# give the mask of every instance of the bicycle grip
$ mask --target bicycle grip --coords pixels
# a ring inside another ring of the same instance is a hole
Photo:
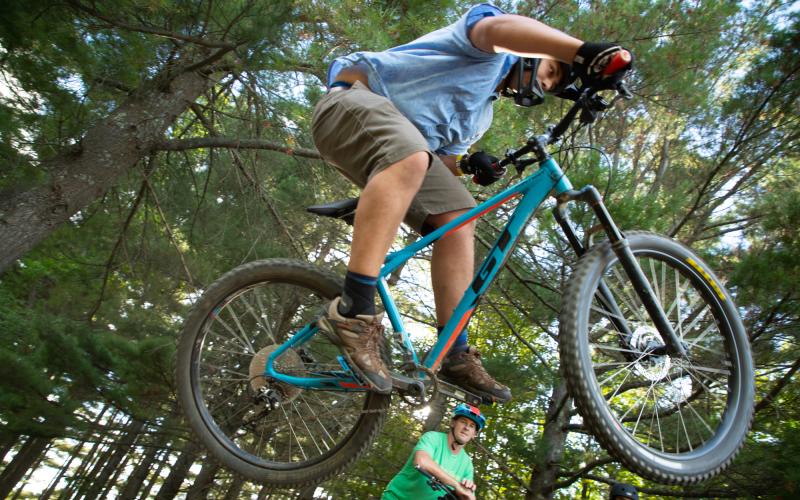
[[[606,67],[604,68],[603,73],[604,76],[609,76],[621,70],[631,63],[632,57],[629,51],[625,50],[621,50],[616,54],[613,57]]]

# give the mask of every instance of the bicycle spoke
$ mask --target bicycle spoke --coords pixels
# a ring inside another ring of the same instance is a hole
[[[317,415],[315,411],[309,404],[306,398],[302,394],[300,397],[301,401],[305,404],[308,409],[310,413],[319,425],[322,431],[331,443],[335,443],[335,441],[328,431],[327,428],[322,421]],[[331,448],[323,439],[323,442],[328,450]]]
[[[651,286],[653,289],[659,304],[664,304],[662,299],[665,295],[663,291],[659,290],[658,284],[661,283],[663,284],[664,280],[660,281],[658,280],[657,275],[655,271],[655,259],[649,259],[649,263],[651,278]],[[661,265],[662,271],[665,268]]]
[[[636,320],[642,322],[646,322],[646,319],[643,315],[643,308],[639,306],[639,300],[635,293],[631,293],[631,286],[626,276],[623,276],[618,269],[614,268],[613,273],[618,283],[622,285],[621,291],[624,297],[622,297],[623,303],[627,306],[628,310],[636,316]]]
[[[211,334],[220,339],[223,343],[228,344],[232,344],[237,345],[242,349],[236,353],[241,354],[249,352],[249,349],[246,343],[236,335],[234,333],[232,337],[223,335],[215,330],[210,326],[205,330],[207,334]],[[222,320],[216,322],[222,323]]]
[[[682,406],[679,402],[676,406],[681,428],[683,429],[690,451],[693,451],[692,443],[688,431],[686,427],[686,423],[683,416],[682,410],[681,408]],[[680,450],[680,432],[676,432],[676,450]],[[667,373],[667,380],[672,384],[673,382]],[[682,368],[680,372],[683,372]]]
[[[664,450],[664,443],[659,415],[658,408],[658,401],[656,397],[656,392],[654,389],[653,394],[653,405],[655,416],[656,424],[656,428],[658,429],[660,448],[663,453]],[[652,423],[652,416],[651,421]]]
[[[687,343],[687,350],[693,348],[709,334],[715,331],[717,327],[714,323],[710,323],[703,332],[702,334],[692,341]]]
[[[289,458],[291,461],[291,438],[293,437],[296,442],[304,460],[309,460],[302,445],[291,423],[291,420],[287,414],[285,408],[282,406],[280,406],[281,411],[282,411],[290,429],[289,440],[290,438],[289,451]]]
[[[622,381],[621,380],[620,384],[614,392],[610,397],[606,397],[607,400],[613,400],[622,388],[627,380],[633,372],[629,370],[626,374]]]
[[[241,296],[241,301],[256,323],[259,326],[264,329],[264,330],[270,338],[273,343],[277,343],[277,340],[273,333],[268,323],[263,316],[266,312],[263,305],[259,299],[259,294],[255,292],[255,298],[262,314],[258,314],[257,312],[250,303],[246,296]]]
[[[618,347],[605,345],[595,343],[591,343],[590,346],[597,349],[608,350],[617,352],[630,353],[640,354],[639,352],[631,349],[622,348]]]
[[[218,315],[216,319],[216,323],[218,323],[234,337],[240,344],[244,348],[245,352],[252,354],[256,352],[252,345],[247,339],[239,337],[232,327],[231,327]],[[228,310],[227,306],[225,310]]]
[[[710,373],[714,373],[728,376],[732,373],[728,370],[724,370],[716,368],[707,367],[700,365],[694,364],[690,364],[691,368],[701,371]]]
[[[630,434],[636,435],[636,431],[640,422],[645,406],[643,403],[639,412],[639,415],[634,426],[633,430]],[[645,394],[644,401],[645,403],[647,400],[647,398],[654,386],[655,385],[651,385]]]
[[[298,415],[309,437],[317,449],[318,453],[322,454],[323,452],[313,434],[302,414],[298,409],[294,401],[291,401],[291,405],[294,410]]]

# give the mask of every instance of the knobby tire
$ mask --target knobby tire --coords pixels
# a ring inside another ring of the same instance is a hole
[[[323,305],[341,292],[341,278],[305,263],[278,258],[247,263],[228,272],[210,286],[191,309],[178,344],[176,370],[178,398],[191,428],[216,460],[251,481],[289,488],[317,484],[340,473],[364,453],[382,429],[390,397],[369,392],[310,391],[283,384],[271,384],[284,397],[278,408],[268,410],[263,402],[256,403],[254,388],[267,384],[250,365],[263,366],[263,358],[305,324],[311,323],[323,310]],[[294,371],[336,369],[336,356],[339,352],[323,334],[316,334],[308,344],[277,358],[276,365]],[[259,365],[254,361],[258,354],[262,361]]]
[[[664,354],[652,356],[653,348],[663,344],[608,242],[597,245],[578,261],[566,289],[560,320],[560,352],[562,369],[585,425],[611,454],[641,476],[667,484],[690,484],[705,480],[724,470],[738,453],[753,418],[754,373],[748,337],[730,295],[705,263],[688,248],[668,238],[644,232],[626,233],[630,247],[676,332],[686,345],[689,355],[685,360]],[[622,333],[612,320],[624,317],[629,333]],[[613,301],[597,291],[601,281],[610,289]]]

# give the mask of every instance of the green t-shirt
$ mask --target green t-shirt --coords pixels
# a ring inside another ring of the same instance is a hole
[[[421,450],[427,452],[436,463],[449,474],[460,482],[466,479],[473,480],[473,467],[472,460],[463,448],[459,453],[454,455],[449,448],[447,434],[440,432],[427,432],[421,437],[404,466],[388,485],[382,496],[382,500],[400,500],[407,499],[420,500],[437,499],[444,494],[440,491],[436,492],[426,483],[426,478],[414,468],[413,462],[415,452]]]

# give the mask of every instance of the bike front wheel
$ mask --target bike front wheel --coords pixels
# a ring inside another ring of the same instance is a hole
[[[245,264],[231,271],[212,284],[195,305],[186,321],[177,351],[176,372],[178,397],[189,424],[200,440],[220,463],[252,481],[280,486],[302,486],[319,483],[346,468],[368,448],[382,427],[390,397],[369,392],[352,392],[307,390],[263,377],[266,361],[291,335],[307,325],[314,325],[325,304],[341,291],[341,282],[337,277],[307,264],[283,259],[272,259]],[[337,357],[339,351],[324,334],[318,334],[286,351],[275,360],[275,367],[280,372],[299,377],[319,376],[341,370]]]
[[[704,480],[724,470],[741,448],[752,419],[754,395],[754,373],[748,338],[731,297],[705,263],[688,248],[668,238],[643,232],[625,234],[633,253],[674,330],[688,352],[686,357],[671,356],[663,352],[664,343],[608,242],[598,245],[580,259],[566,289],[560,321],[560,353],[562,365],[570,390],[586,426],[609,452],[642,477],[669,484],[689,484]]]

